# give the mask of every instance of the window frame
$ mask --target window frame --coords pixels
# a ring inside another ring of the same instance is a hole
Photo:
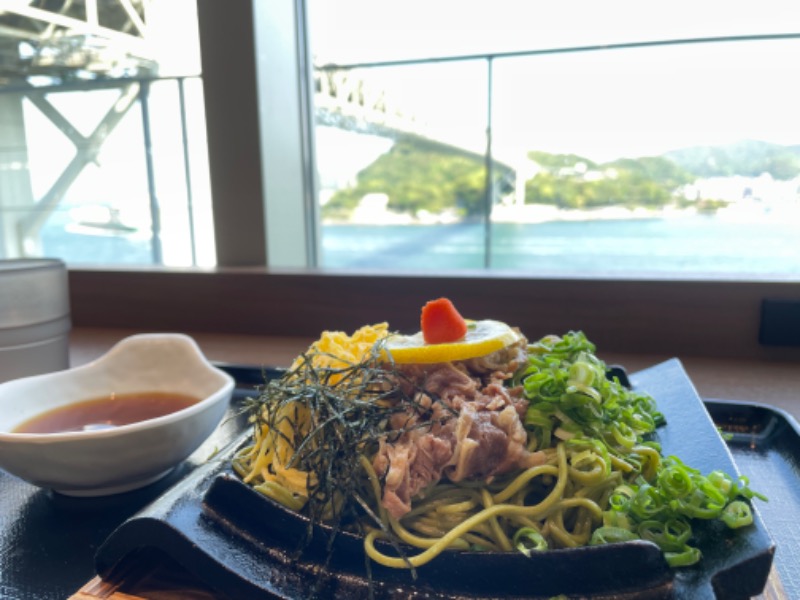
[[[208,136],[210,174],[218,266],[268,265],[293,268],[314,267],[317,263],[316,190],[311,129],[311,74],[306,65],[307,41],[303,36],[305,15],[303,0],[268,0],[227,3],[198,0],[198,17]]]

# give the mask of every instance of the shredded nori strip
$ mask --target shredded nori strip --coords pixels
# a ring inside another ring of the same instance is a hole
[[[328,540],[329,560],[336,534],[346,526],[354,526],[359,533],[364,533],[361,519],[366,515],[373,524],[385,530],[368,497],[370,493],[365,486],[366,478],[360,462],[362,456],[374,456],[382,437],[390,443],[398,439],[411,428],[428,428],[433,425],[431,403],[419,403],[419,395],[423,394],[437,402],[422,386],[409,381],[382,353],[382,346],[379,342],[363,360],[341,367],[319,367],[313,359],[320,355],[329,356],[343,363],[342,358],[312,349],[300,356],[291,369],[278,379],[270,380],[260,388],[258,398],[251,401],[249,408],[255,416],[256,426],[267,425],[271,432],[282,436],[292,448],[293,452],[287,467],[315,474],[309,485],[309,498],[301,513],[309,517],[309,529],[298,550],[302,551],[310,541],[314,525],[323,523],[329,526],[331,533]],[[397,412],[413,416],[408,427],[387,431],[387,422]],[[279,432],[288,423],[293,434],[293,440]],[[298,418],[298,405],[306,408],[309,415]],[[399,553],[404,554],[398,542],[392,540]]]

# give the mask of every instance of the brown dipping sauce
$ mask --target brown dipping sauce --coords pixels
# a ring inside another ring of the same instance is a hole
[[[140,393],[118,394],[83,401],[56,408],[36,416],[24,422],[13,429],[13,433],[56,433],[99,430],[111,428],[155,418],[181,410],[198,402],[198,398],[189,395],[167,392],[142,392]]]

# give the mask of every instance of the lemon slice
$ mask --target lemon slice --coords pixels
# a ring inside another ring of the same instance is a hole
[[[522,335],[504,323],[492,320],[468,321],[468,331],[464,338],[456,342],[436,344],[425,344],[422,331],[410,336],[392,335],[387,338],[384,348],[397,364],[420,363],[427,364],[470,359],[488,355],[522,339]]]

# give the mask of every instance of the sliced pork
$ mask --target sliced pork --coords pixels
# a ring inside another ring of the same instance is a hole
[[[531,453],[526,448],[527,437],[522,421],[528,403],[519,387],[508,387],[506,383],[527,358],[525,339],[487,356],[472,360],[421,365],[398,365],[403,388],[427,414],[422,418],[417,410],[395,414],[389,424],[390,433],[381,441],[372,465],[383,481],[383,505],[393,517],[400,518],[410,510],[412,498],[443,478],[453,481],[472,480],[489,481],[497,475],[542,464],[546,458],[541,452]]]

